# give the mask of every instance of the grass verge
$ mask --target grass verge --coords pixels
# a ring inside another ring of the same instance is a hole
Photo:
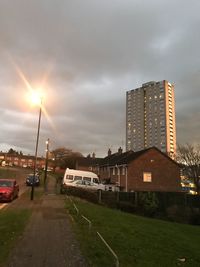
[[[12,168],[7,167],[9,168],[3,168],[5,169],[0,168],[0,178],[8,179],[9,178],[17,178],[17,176],[16,171],[11,169]]]
[[[175,266],[200,266],[200,255],[199,251],[200,237],[200,227],[169,222],[141,217],[106,208],[101,206],[90,203],[74,198],[72,198],[79,211],[79,216],[71,203],[68,199],[66,204],[70,214],[72,215],[75,221],[74,226],[84,254],[91,266],[103,266],[108,267],[115,266],[115,261],[102,242],[97,236],[96,231],[100,233],[119,257],[120,267],[147,266],[149,267],[154,266],[170,267]],[[89,231],[88,224],[80,215],[87,217],[92,223],[91,231]]]
[[[0,216],[0,266],[4,266],[5,263],[8,257],[10,251],[13,246],[14,246],[15,242],[22,233],[29,218],[31,213],[31,211],[25,209],[23,210],[19,210],[15,211],[9,210],[1,211]]]

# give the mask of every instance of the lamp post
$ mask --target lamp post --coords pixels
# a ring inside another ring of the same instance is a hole
[[[47,189],[46,184],[47,176],[48,162],[49,147],[49,137],[46,142],[46,155],[45,168],[44,183],[44,191],[46,192]]]
[[[39,141],[40,127],[41,120],[42,108],[42,99],[40,96],[39,113],[38,125],[37,132],[36,144],[35,151],[35,155],[34,170],[34,178],[31,189],[31,200],[35,199],[34,198],[34,189],[35,183],[34,185],[35,181],[36,171],[37,159],[38,145]]]

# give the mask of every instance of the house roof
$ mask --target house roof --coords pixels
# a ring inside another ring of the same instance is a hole
[[[136,159],[147,152],[148,151],[153,149],[160,153],[164,156],[169,160],[173,162],[173,163],[178,165],[178,164],[164,153],[160,151],[160,150],[155,147],[151,147],[140,151],[135,152],[131,150],[123,153],[119,153],[119,152],[112,154],[111,155],[104,158],[101,163],[101,167],[106,166],[124,165],[127,164],[132,161]]]
[[[30,155],[26,155],[22,154],[24,155],[16,154],[10,154],[5,152],[4,154],[4,152],[0,152],[0,156],[4,156],[6,158],[16,158],[20,160],[21,159],[33,159],[34,161],[35,157],[35,156]],[[38,156],[37,159],[38,160],[43,160],[46,158]]]
[[[159,150],[159,149],[155,147],[151,147],[140,151],[135,152],[131,150],[123,153],[121,152],[117,152],[107,156],[104,158],[83,157],[81,157],[77,158],[77,161],[78,165],[85,166],[98,166],[102,167],[107,166],[125,165],[141,156],[142,155],[153,149],[160,153],[169,160],[173,162],[175,164],[179,166],[178,163],[177,163],[164,153]]]
[[[90,166],[101,165],[101,161],[104,159],[100,158],[86,157],[87,158],[83,157],[78,157],[76,161],[77,161],[79,165],[84,166]]]

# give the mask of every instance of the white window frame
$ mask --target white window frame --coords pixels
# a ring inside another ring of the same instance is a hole
[[[143,182],[152,182],[152,173],[150,172],[143,172]]]
[[[115,167],[113,167],[112,174],[115,175]]]
[[[125,168],[127,167],[123,166],[122,169],[122,175],[125,175]]]

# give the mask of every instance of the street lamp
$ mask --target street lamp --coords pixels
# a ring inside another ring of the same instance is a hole
[[[49,137],[46,142],[46,155],[45,168],[44,183],[44,191],[46,192],[47,189],[46,184],[47,176],[48,162],[49,147]]]
[[[38,121],[37,136],[36,141],[35,154],[34,171],[34,176],[32,185],[31,190],[31,200],[35,199],[34,198],[34,189],[35,183],[34,185],[36,178],[36,171],[37,159],[38,145],[39,141],[40,127],[41,120],[42,108],[42,97],[38,95],[34,94],[32,100],[35,103],[39,104],[39,117]]]

